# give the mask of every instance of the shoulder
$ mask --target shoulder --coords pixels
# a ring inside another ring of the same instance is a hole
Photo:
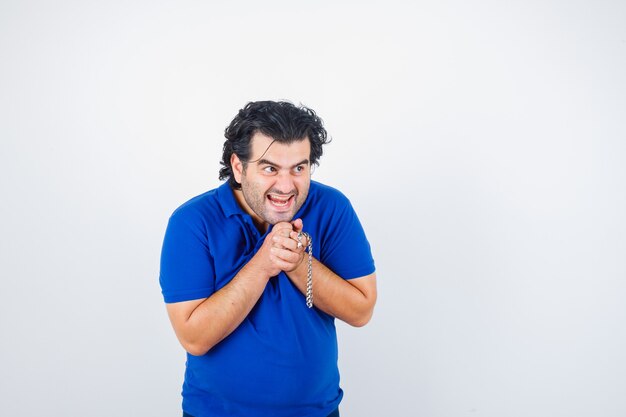
[[[222,211],[219,203],[218,194],[218,189],[213,189],[196,196],[186,201],[173,211],[170,217],[170,221],[181,222],[189,224],[206,224],[209,219],[219,222],[219,219],[223,217]]]
[[[316,222],[325,227],[329,227],[346,216],[351,216],[354,210],[347,196],[337,189],[333,187],[317,182],[311,181],[309,192],[306,203],[300,215],[310,222]]]
[[[335,188],[315,181],[311,181],[309,196],[311,197],[312,203],[320,203],[332,207],[345,207],[350,206],[350,200],[342,192]]]

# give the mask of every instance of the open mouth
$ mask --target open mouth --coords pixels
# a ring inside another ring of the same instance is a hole
[[[269,201],[272,206],[278,209],[286,209],[290,208],[294,199],[294,195],[290,194],[291,195],[286,195],[268,194],[267,197]]]

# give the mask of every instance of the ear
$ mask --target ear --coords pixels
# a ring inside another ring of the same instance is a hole
[[[236,154],[232,153],[230,161],[231,167],[235,181],[240,184],[242,179],[243,173],[243,164]]]

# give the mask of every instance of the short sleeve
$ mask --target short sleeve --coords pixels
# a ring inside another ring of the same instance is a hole
[[[169,220],[165,235],[161,254],[160,273],[159,279],[165,303],[172,303],[208,297],[214,292],[215,284],[214,262],[207,243],[206,229],[199,215],[191,215],[187,212],[175,212]]]
[[[338,203],[327,227],[328,232],[322,244],[320,261],[338,275],[345,279],[359,278],[376,272],[370,245],[357,215],[349,201],[346,197],[342,196]]]

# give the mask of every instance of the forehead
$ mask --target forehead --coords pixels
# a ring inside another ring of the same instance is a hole
[[[251,142],[251,151],[250,161],[256,161],[260,159],[267,160],[280,165],[287,165],[310,159],[310,142],[308,138],[297,140],[288,144],[277,142],[272,138],[261,133],[255,133]]]

